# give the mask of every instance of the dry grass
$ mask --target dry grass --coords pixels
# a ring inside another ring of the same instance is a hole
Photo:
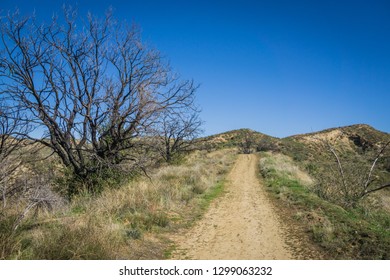
[[[164,252],[169,246],[165,236],[179,228],[190,224],[202,213],[204,206],[204,201],[208,199],[210,193],[223,179],[235,159],[235,152],[231,150],[222,150],[209,153],[197,151],[187,157],[181,165],[167,165],[152,171],[149,178],[141,177],[120,188],[104,190],[97,198],[86,194],[77,196],[72,202],[63,209],[49,215],[41,215],[35,218],[30,217],[21,225],[17,235],[13,237],[15,247],[9,248],[0,258],[33,259],[159,259],[164,258]]]
[[[288,157],[276,154],[266,154],[264,153],[260,164],[261,172],[265,179],[268,189],[274,198],[279,202],[275,204],[284,211],[289,218],[295,220],[298,226],[303,228],[310,236],[311,240],[320,246],[325,254],[326,258],[335,259],[389,259],[390,245],[390,219],[388,214],[381,209],[377,209],[367,205],[361,205],[355,208],[344,208],[332,202],[319,197],[310,186],[304,184],[292,162]]]
[[[304,186],[309,187],[313,185],[313,179],[305,172],[301,170],[291,158],[285,155],[279,153],[275,154],[268,152],[266,157],[262,157],[260,161],[260,165],[269,169],[273,169],[279,174],[291,180],[296,180]]]

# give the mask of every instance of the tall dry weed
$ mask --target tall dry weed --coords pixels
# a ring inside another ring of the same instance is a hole
[[[120,188],[108,189],[104,191],[97,197],[87,193],[81,194],[71,201],[65,210],[54,213],[50,216],[38,217],[32,224],[31,228],[25,232],[22,238],[23,247],[16,254],[8,253],[8,257],[27,259],[127,259],[150,258],[162,258],[167,245],[160,237],[160,233],[173,231],[178,227],[184,226],[195,217],[195,213],[200,213],[202,197],[210,192],[225,175],[234,161],[235,153],[231,150],[210,152],[202,151],[197,151],[189,155],[181,165],[167,165],[153,170],[148,177],[139,178]]]

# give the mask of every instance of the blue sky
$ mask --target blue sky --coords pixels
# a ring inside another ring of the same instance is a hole
[[[239,128],[250,128],[274,136],[280,137],[358,123],[365,123],[385,132],[390,132],[390,1],[276,1],[251,1],[247,0],[233,1],[118,1],[42,1],[0,0],[0,9],[7,10],[18,6],[23,14],[29,14],[34,8],[38,17],[49,19],[53,12],[59,12],[63,3],[77,3],[80,15],[84,15],[88,11],[101,16],[109,6],[114,7],[116,18],[139,24],[143,32],[143,39],[150,45],[160,50],[170,61],[173,68],[185,78],[193,78],[200,86],[198,93],[198,102],[202,110],[201,116],[205,123],[204,127],[206,135]]]

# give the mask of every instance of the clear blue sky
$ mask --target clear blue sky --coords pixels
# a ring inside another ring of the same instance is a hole
[[[206,135],[239,128],[250,128],[274,136],[280,137],[358,123],[365,123],[385,132],[390,132],[390,1],[341,1],[260,1],[239,0],[235,1],[150,1],[146,0],[132,1],[42,1],[0,0],[0,9],[6,10],[18,6],[22,13],[30,13],[35,8],[38,17],[49,19],[53,12],[59,12],[63,3],[78,3],[79,12],[82,16],[88,11],[101,16],[110,4],[115,10],[115,17],[139,24],[143,31],[143,39],[168,57],[174,69],[185,78],[192,78],[201,85],[198,91],[198,102],[202,109],[202,117]]]

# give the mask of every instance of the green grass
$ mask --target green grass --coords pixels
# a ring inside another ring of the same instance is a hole
[[[218,197],[223,193],[224,189],[224,181],[220,181],[213,187],[201,197],[200,208],[203,210],[207,210],[213,200]]]
[[[261,173],[264,178],[269,191],[279,202],[280,207],[286,207],[293,218],[306,227],[313,241],[320,245],[326,253],[326,255],[333,259],[390,259],[390,216],[386,213],[382,211],[365,207],[349,208],[345,209],[335,204],[322,199],[315,195],[308,186],[304,186],[298,179],[294,179],[282,170],[278,169],[278,162],[269,154],[264,154],[265,159],[261,164]],[[289,160],[286,156],[284,163]]]

